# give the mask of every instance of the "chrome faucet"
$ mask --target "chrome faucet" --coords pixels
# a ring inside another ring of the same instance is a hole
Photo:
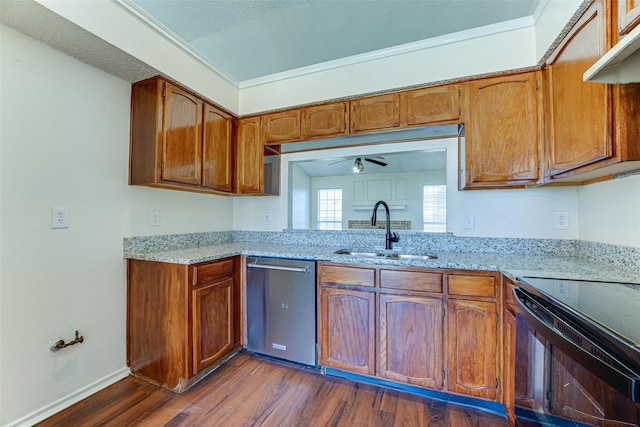
[[[386,228],[385,245],[385,249],[392,249],[392,242],[399,242],[399,236],[395,232],[391,234],[390,227],[390,215],[389,208],[386,202],[382,201],[378,201],[373,208],[373,212],[371,220],[371,225],[374,226],[376,225],[377,217],[377,210],[380,205],[384,206],[386,214]]]

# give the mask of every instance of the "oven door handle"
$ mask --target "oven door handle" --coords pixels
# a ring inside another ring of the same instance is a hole
[[[522,314],[533,328],[575,361],[617,390],[635,402],[640,402],[640,380],[638,374],[632,370],[592,340],[582,334],[568,322],[556,315],[540,301],[531,297],[529,293],[518,287],[514,287],[513,292]],[[531,304],[536,310],[540,311],[543,316],[530,307],[527,303]],[[551,319],[551,323],[543,317]]]

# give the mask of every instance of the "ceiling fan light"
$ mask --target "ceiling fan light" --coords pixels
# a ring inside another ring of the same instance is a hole
[[[353,168],[353,172],[356,173],[358,173],[364,171],[364,165],[361,160],[360,158],[356,158],[354,162]]]

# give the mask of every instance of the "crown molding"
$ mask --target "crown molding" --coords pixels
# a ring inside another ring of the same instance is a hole
[[[534,26],[536,18],[547,3],[547,0],[541,2],[534,15],[462,31],[365,53],[324,62],[252,79],[239,81],[221,68],[211,62],[208,58],[192,47],[180,37],[130,0],[111,0],[161,37],[239,89],[244,89],[331,70],[382,59],[445,45],[530,27]]]

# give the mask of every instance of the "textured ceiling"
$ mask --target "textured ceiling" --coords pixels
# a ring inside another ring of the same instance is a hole
[[[364,54],[462,31],[521,18],[533,16],[541,0],[354,0],[323,0],[121,0],[137,7],[149,20],[167,29],[205,57],[216,67],[237,81],[243,81]]]

